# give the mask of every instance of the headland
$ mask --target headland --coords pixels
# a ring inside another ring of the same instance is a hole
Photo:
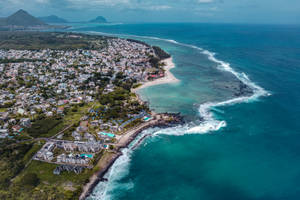
[[[142,84],[140,87],[136,88],[137,89],[132,91],[134,91],[142,89],[153,86],[158,85],[164,84],[179,83],[180,81],[172,74],[170,70],[174,68],[175,68],[175,63],[174,65],[173,58],[171,57],[160,61],[160,62],[163,66],[163,68],[165,72],[164,76],[160,78],[156,79],[152,81],[148,81]]]
[[[117,148],[104,160],[100,160],[97,165],[102,167],[101,169],[95,173],[93,175],[88,183],[83,187],[82,192],[79,199],[82,200],[86,199],[93,191],[93,190],[98,183],[102,181],[109,181],[104,179],[104,175],[108,172],[110,168],[118,158],[122,155],[121,150],[124,148],[128,148],[128,145],[143,131],[149,128],[160,127],[169,127],[183,123],[183,119],[180,114],[166,113],[160,113],[158,114],[152,111],[150,120],[143,123],[129,130],[123,134],[116,136],[117,141],[115,147]],[[144,82],[140,87],[131,90],[131,92],[135,93],[138,100],[141,104],[145,103],[141,98],[137,92],[139,90],[148,87],[163,84],[178,83],[179,81],[169,70],[175,67],[172,57],[161,60],[160,62],[164,67],[164,76],[151,81]],[[136,148],[148,135],[140,139],[134,148]]]

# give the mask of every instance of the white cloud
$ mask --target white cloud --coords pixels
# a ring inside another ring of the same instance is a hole
[[[213,3],[215,1],[213,0],[197,0],[198,3]]]
[[[165,5],[162,5],[158,6],[152,6],[152,9],[155,10],[167,10],[173,8],[171,6]]]
[[[34,0],[38,3],[44,3],[42,4],[47,3],[50,1],[46,0]]]
[[[7,15],[21,8],[38,15],[43,15],[42,9],[48,9],[49,13],[51,8],[53,14],[58,10],[79,10],[85,12],[94,12],[106,10],[110,9],[117,10],[141,11],[166,12],[171,10],[176,11],[200,12],[213,12],[219,9],[213,7],[211,3],[216,3],[222,0],[163,0],[165,1],[157,0],[0,0],[0,10],[2,15]]]
[[[147,1],[133,0],[91,0],[87,1],[79,0],[65,0],[68,2],[69,8],[81,9],[85,8],[86,9],[94,9],[108,7],[112,7],[120,9],[144,10],[159,11],[168,10],[173,8],[171,5],[163,4],[158,3],[158,2],[146,0]]]
[[[213,12],[219,11],[221,10],[217,7],[209,7],[205,8],[201,7],[197,7],[193,9],[196,11],[200,11]]]
[[[84,6],[82,7],[95,6],[116,6],[120,5],[129,4],[130,2],[130,0],[90,0],[86,1],[80,0],[66,0],[71,6],[72,7],[77,7]]]

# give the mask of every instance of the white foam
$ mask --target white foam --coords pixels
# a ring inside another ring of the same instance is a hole
[[[133,188],[135,184],[131,181],[123,183],[118,182],[129,173],[131,158],[133,151],[137,148],[135,148],[137,143],[139,143],[141,138],[142,138],[146,135],[155,131],[159,129],[148,129],[139,134],[139,135],[129,146],[129,147],[122,150],[122,154],[115,162],[111,167],[104,177],[105,178],[109,180],[108,182],[101,182],[97,185],[93,191],[93,193],[86,199],[91,200],[102,200],[113,199],[113,195],[112,193],[115,189],[122,190],[129,190]]]
[[[218,69],[226,71],[232,73],[236,78],[249,87],[253,90],[253,95],[249,96],[243,96],[231,99],[221,102],[210,102],[200,105],[199,110],[199,115],[203,118],[203,122],[198,125],[189,128],[185,127],[182,130],[182,127],[171,130],[164,130],[160,131],[160,134],[163,134],[164,131],[166,135],[167,134],[181,135],[186,134],[200,134],[207,133],[212,131],[216,131],[226,126],[226,121],[219,121],[213,118],[213,113],[210,111],[214,108],[221,106],[232,105],[232,104],[248,102],[257,100],[259,97],[272,95],[271,94],[250,80],[248,76],[243,72],[239,73],[232,68],[229,63],[222,61],[217,59],[214,53],[196,46],[187,44],[180,43],[174,40],[160,39],[166,41],[179,45],[192,48],[197,50],[201,53],[207,55],[210,60],[218,64]]]
[[[127,187],[127,189],[129,189],[133,188],[133,183],[131,182],[123,184],[117,184],[118,181],[129,173],[129,166],[131,158],[131,153],[133,152],[129,149],[123,149],[122,151],[123,155],[118,158],[107,173],[105,174],[104,178],[108,178],[109,182],[101,182],[97,185],[92,194],[88,199],[92,200],[95,199],[112,199],[111,195],[111,191],[112,191],[117,187],[121,186],[122,188]]]
[[[164,41],[198,50],[201,53],[207,55],[210,60],[218,64],[218,69],[226,71],[231,73],[238,79],[253,90],[253,96],[243,96],[235,98],[220,102],[209,102],[199,105],[199,115],[203,120],[198,124],[192,123],[164,129],[158,130],[153,129],[144,131],[139,137],[140,138],[152,131],[152,136],[167,135],[174,135],[197,134],[204,134],[212,132],[217,131],[226,126],[226,121],[216,120],[212,111],[212,110],[216,110],[218,112],[223,113],[225,112],[214,108],[222,106],[230,105],[247,102],[254,101],[263,96],[267,96],[271,95],[261,87],[252,82],[246,74],[242,72],[240,73],[236,71],[231,67],[229,63],[219,60],[215,56],[216,54],[214,53],[196,46],[177,42],[178,41],[173,40],[154,37],[148,36],[128,35],[122,34],[111,34],[95,32],[89,32],[92,33],[101,34],[113,36],[134,37],[139,38],[159,40]],[[114,188],[119,187],[128,187],[127,189],[134,187],[133,183],[126,183],[120,186],[117,182],[128,173],[131,156],[133,150],[130,148],[123,150],[123,155],[117,160],[105,177],[109,179],[109,183],[102,183],[97,186],[92,196],[92,199],[112,199],[110,193]],[[132,143],[132,147],[139,139],[138,138]]]
[[[253,91],[253,96],[243,96],[231,99],[221,102],[210,102],[200,105],[199,110],[199,114],[202,119],[203,117],[203,122],[197,125],[190,127],[190,125],[183,127],[178,127],[175,129],[170,129],[162,130],[155,134],[170,134],[174,135],[195,134],[200,134],[207,133],[213,131],[217,131],[226,126],[226,121],[219,121],[213,118],[213,113],[210,111],[214,108],[221,106],[232,105],[237,103],[241,103],[253,101],[257,100],[259,97],[272,95],[271,94],[250,80],[248,76],[243,72],[239,73],[232,68],[229,63],[220,60],[216,58],[216,54],[207,50],[201,48],[194,45],[191,45],[178,42],[174,40],[158,38],[153,37],[143,36],[143,38],[156,39],[165,41],[170,42],[174,44],[192,48],[197,50],[201,53],[207,55],[210,60],[218,64],[218,69],[229,72],[235,76],[239,80],[244,84],[251,88]]]

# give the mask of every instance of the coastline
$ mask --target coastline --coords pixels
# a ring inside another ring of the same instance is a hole
[[[104,176],[117,159],[122,155],[121,149],[128,148],[128,145],[132,143],[141,132],[149,128],[158,127],[169,127],[173,125],[183,123],[182,117],[178,114],[171,114],[165,113],[163,114],[152,114],[153,119],[138,126],[130,130],[116,138],[118,141],[116,145],[116,149],[110,152],[110,154],[107,158],[98,160],[97,166],[101,166],[101,169],[93,174],[90,178],[88,183],[83,186],[81,196],[80,194],[79,200],[83,200],[90,196],[95,188],[99,182],[104,181],[108,181],[103,179]],[[146,137],[144,137],[139,140],[137,144],[134,148],[141,143],[141,141]]]
[[[206,122],[207,121],[213,120],[213,123],[217,126],[210,126],[206,131],[210,131],[217,130],[222,127],[227,125],[225,121],[219,121],[214,119],[210,112],[210,108],[216,106],[228,105],[228,104],[246,101],[248,99],[255,99],[261,96],[269,95],[264,89],[258,86],[254,83],[248,83],[251,81],[239,75],[239,73],[234,71],[231,67],[228,68],[224,62],[215,58],[213,53],[210,52],[206,53],[210,60],[219,64],[227,71],[231,73],[239,80],[244,84],[248,86],[253,89],[254,93],[250,96],[243,96],[241,92],[238,97],[225,101],[213,104],[209,103],[204,104],[199,108],[201,116],[204,116]],[[144,101],[138,93],[139,90],[149,87],[162,84],[168,84],[181,82],[169,71],[175,67],[172,57],[165,59],[160,61],[160,63],[164,62],[166,65],[163,67],[165,71],[164,77],[151,81],[144,82],[140,82],[142,85],[139,87],[132,89],[131,92],[136,94],[137,99],[140,103],[144,103]],[[111,157],[110,161],[104,169],[94,174],[97,178],[92,184],[88,184],[84,187],[88,187],[85,194],[82,193],[80,199],[85,199],[91,195],[94,189],[100,181],[105,181],[103,177],[106,173],[111,167],[114,163],[122,154],[120,151],[116,151],[115,153],[118,153],[117,157]],[[136,127],[132,130],[126,133],[118,138],[119,139],[117,144],[118,150],[129,147],[127,146],[132,143],[141,132],[146,129],[152,127],[159,127],[159,124],[154,124],[151,126],[146,126],[142,128]],[[149,134],[139,139],[135,145],[131,148],[135,149]],[[156,112],[152,112],[152,116],[154,116]],[[190,130],[191,132],[195,130]]]
[[[173,83],[176,83],[181,82],[169,71],[174,68],[175,68],[175,63],[174,65],[173,58],[171,57],[160,61],[160,63],[165,63],[164,69],[165,71],[165,76],[152,81],[144,82],[141,86],[137,88],[132,90],[132,92],[135,92],[141,89],[157,85]]]
[[[152,116],[152,120],[145,122],[134,128],[129,130],[125,133],[116,137],[117,141],[116,148],[110,155],[108,158],[104,159],[104,161],[100,159],[97,164],[97,166],[102,166],[100,170],[94,173],[90,178],[88,183],[82,187],[82,191],[79,200],[83,200],[90,196],[99,182],[104,181],[108,181],[103,179],[104,176],[108,171],[114,163],[122,154],[120,149],[127,148],[129,144],[131,144],[141,132],[149,128],[154,127],[169,127],[173,125],[182,123],[182,117],[178,114],[170,114],[166,113],[162,114],[158,114],[152,111],[151,118]],[[160,63],[165,63],[164,69],[165,71],[165,76],[152,81],[145,82],[139,87],[131,90],[132,93],[135,93],[136,97],[141,104],[145,103],[137,92],[141,89],[152,86],[156,85],[172,83],[176,83],[181,82],[169,71],[175,67],[172,57],[165,59],[160,61]],[[136,144],[140,144],[145,137],[144,137]]]

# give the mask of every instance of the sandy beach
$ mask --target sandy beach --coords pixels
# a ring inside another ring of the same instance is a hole
[[[117,142],[115,146],[116,148],[114,153],[112,153],[104,159],[100,160],[97,165],[101,166],[101,169],[92,176],[89,181],[83,188],[81,195],[79,199],[82,200],[86,198],[90,194],[91,194],[93,189],[97,184],[102,179],[104,175],[119,156],[121,156],[120,149],[125,148],[134,140],[139,133],[148,128],[163,125],[169,124],[163,118],[167,115],[161,114],[157,114],[152,111],[152,120],[144,123],[128,131],[122,135],[116,135]],[[179,81],[169,70],[175,67],[172,58],[167,59],[160,61],[165,63],[164,69],[165,71],[165,76],[156,80],[143,83],[141,87],[134,89],[130,92],[136,93],[138,100],[142,103],[144,103],[140,97],[137,92],[140,89],[156,85],[172,83],[178,83]]]
[[[175,68],[175,65],[173,61],[172,56],[171,58],[165,59],[160,62],[167,64],[164,67],[165,72],[165,76],[161,78],[157,79],[156,80],[143,83],[143,85],[133,91],[134,92],[141,89],[152,86],[156,85],[172,83],[177,83],[180,81],[169,71],[173,68]]]

